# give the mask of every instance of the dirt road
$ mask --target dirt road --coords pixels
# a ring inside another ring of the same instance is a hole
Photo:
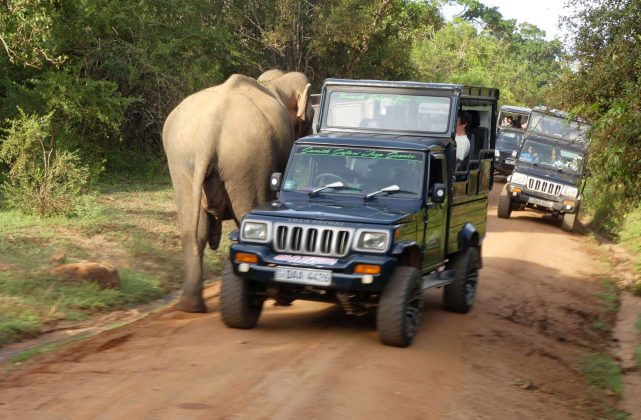
[[[354,318],[343,315],[336,306],[298,301],[288,308],[274,307],[269,302],[256,330],[230,330],[221,323],[215,296],[208,300],[210,314],[193,315],[168,310],[121,329],[114,330],[36,362],[0,380],[0,418],[150,418],[239,418],[398,419],[547,418],[587,417],[592,409],[586,402],[587,383],[577,371],[579,357],[599,338],[589,326],[598,316],[597,292],[604,270],[582,236],[564,233],[556,220],[533,213],[515,212],[511,220],[496,219],[496,202],[501,184],[496,184],[489,212],[489,231],[483,249],[484,264],[475,308],[465,316],[440,309],[441,290],[426,292],[424,321],[414,345],[404,350],[379,344],[373,316]]]

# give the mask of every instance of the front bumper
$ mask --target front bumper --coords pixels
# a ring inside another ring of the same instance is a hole
[[[381,292],[384,288],[396,265],[396,258],[387,255],[351,254],[339,260],[334,264],[288,264],[275,258],[280,254],[274,254],[271,248],[267,245],[253,245],[237,243],[230,246],[230,258],[236,275],[243,278],[258,282],[271,284],[288,285],[298,287],[305,286],[298,283],[290,283],[274,280],[275,273],[277,266],[286,267],[325,270],[332,270],[331,284],[327,286],[309,286],[318,289],[342,291],[367,292]],[[238,252],[254,254],[258,257],[258,262],[243,266],[248,271],[240,271],[236,256]],[[357,264],[379,265],[382,271],[378,274],[366,276],[362,274],[355,274],[354,269]]]
[[[564,197],[555,197],[526,190],[523,186],[508,184],[507,188],[512,203],[516,205],[530,207],[539,210],[560,213],[569,213],[571,214],[577,212],[580,205],[580,199],[575,199]]]
[[[499,158],[495,156],[494,165],[494,169],[498,172],[503,174],[508,175],[512,173],[514,169],[514,159],[510,157],[502,156]]]

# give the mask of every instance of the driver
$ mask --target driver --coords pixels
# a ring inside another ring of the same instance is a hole
[[[320,161],[316,171],[317,173],[314,178],[314,186],[320,186],[339,181],[346,183],[358,183],[358,177],[356,173],[347,167],[347,160],[345,157],[327,156]]]

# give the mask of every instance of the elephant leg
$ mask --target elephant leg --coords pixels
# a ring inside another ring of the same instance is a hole
[[[172,179],[174,186],[180,225],[183,248],[183,277],[182,292],[180,300],[176,306],[177,309],[187,312],[202,313],[207,311],[202,295],[203,285],[203,255],[208,236],[209,226],[209,216],[201,206],[199,215],[198,230],[195,238],[191,223],[192,205],[192,190],[191,179],[183,175],[176,176],[172,172]],[[196,247],[197,252],[193,252]]]

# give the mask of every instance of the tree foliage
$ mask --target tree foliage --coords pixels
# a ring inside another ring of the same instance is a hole
[[[593,124],[590,164],[592,168],[592,183],[599,186],[594,189],[597,201],[603,202],[606,215],[601,219],[615,227],[617,219],[625,213],[625,207],[629,208],[641,201],[641,74],[638,70],[641,65],[641,0],[600,0],[588,2],[583,0],[577,13],[566,20],[566,26],[572,31],[574,70],[566,72],[555,89],[554,99],[559,106],[571,109],[589,119]],[[624,207],[613,206],[611,197],[619,197],[618,203]]]
[[[502,103],[531,106],[546,103],[546,96],[550,82],[558,78],[562,71],[563,50],[559,40],[547,41],[544,32],[532,24],[503,19],[497,8],[490,8],[475,0],[460,0],[466,7],[459,17],[435,33],[433,37],[416,40],[413,57],[420,79],[427,81],[452,82],[500,87]]]

